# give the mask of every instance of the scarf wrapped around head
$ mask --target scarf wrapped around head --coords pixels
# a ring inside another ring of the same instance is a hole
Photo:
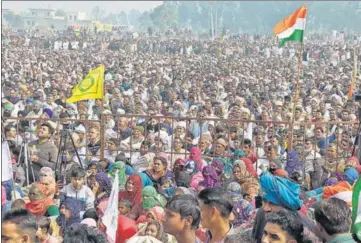
[[[112,187],[112,183],[110,178],[108,177],[106,173],[102,172],[98,172],[95,176],[95,179],[108,195],[109,196],[111,192]]]
[[[39,176],[40,180],[45,177],[53,177],[55,180],[55,174],[53,170],[49,167],[42,167],[39,172]]]
[[[303,165],[299,160],[298,153],[296,151],[292,151],[288,154],[288,158],[286,163],[285,170],[287,171],[288,175],[291,175],[294,171],[301,170],[303,169]]]
[[[185,166],[185,169],[190,175],[191,176],[195,175],[197,172],[198,171],[196,162],[194,161],[188,161]]]
[[[60,214],[57,218],[56,221],[59,226],[64,230],[65,228],[74,224],[79,223],[81,222],[80,213],[81,211],[85,211],[86,206],[85,201],[78,200],[74,198],[67,197],[64,201],[62,201],[59,208],[60,208],[60,210],[63,205],[67,210],[71,212],[70,218],[67,221],[64,214]]]
[[[125,189],[124,188],[126,181],[126,165],[125,163],[121,161],[116,161],[118,162],[115,162],[113,167],[109,170],[109,174],[112,179],[113,180],[114,180],[116,171],[117,171],[119,180],[119,185],[121,189]]]
[[[201,183],[200,181],[200,185],[205,187],[207,188],[211,188],[220,186],[220,182],[217,174],[215,168],[209,165],[207,167],[206,165],[202,171],[202,174],[204,179]]]
[[[357,180],[359,176],[358,172],[355,168],[351,167],[349,168],[348,168],[344,171],[343,176],[344,180],[345,180],[351,185],[353,185],[356,180]]]
[[[227,192],[229,193],[231,198],[233,202],[238,202],[238,201],[243,199],[242,193],[242,189],[239,183],[235,182],[231,182],[228,186],[227,188]]]
[[[224,164],[219,160],[215,160],[217,159],[213,160],[212,159],[211,166],[213,166],[216,171],[218,176],[221,176],[224,172]]]
[[[346,192],[351,191],[353,190],[351,185],[346,181],[342,181],[332,186],[328,186],[323,188],[322,198],[325,199],[332,197],[337,194],[341,193],[342,192]]]
[[[263,192],[262,195],[263,199],[272,203],[276,205],[281,206],[294,211],[299,210],[302,206],[303,202],[299,199],[300,191],[300,187],[298,184],[294,183],[287,179],[282,177],[274,176],[270,173],[266,172],[261,176],[260,181],[261,188]]]
[[[153,207],[158,206],[164,207],[166,205],[166,201],[164,197],[157,193],[156,189],[152,186],[146,186],[142,191],[142,204],[143,208],[147,210]]]
[[[235,218],[231,222],[234,227],[237,227],[249,220],[251,213],[253,209],[252,204],[246,200],[242,199],[241,199],[235,203],[233,207],[232,212]]]
[[[160,240],[162,242],[167,242],[167,238],[165,234],[164,233],[163,225],[160,223],[161,222],[157,220],[153,220],[151,221],[147,224],[147,228],[150,225],[155,225],[157,227],[158,231],[157,236],[156,234],[156,239]]]
[[[162,221],[163,221],[165,214],[165,212],[163,208],[158,206],[157,206],[150,208],[147,213],[147,217],[151,217],[153,220]]]
[[[244,151],[240,149],[236,149],[234,152],[233,159],[234,157],[233,162],[240,159],[241,158],[245,156],[245,155]]]
[[[127,184],[130,180],[133,184],[133,190],[130,192],[127,191],[127,190],[119,192],[118,196],[119,200],[124,199],[125,199],[129,200],[132,204],[134,206],[139,204],[142,203],[142,189],[143,185],[142,182],[142,178],[140,175],[136,174],[129,176],[128,180],[127,178]]]
[[[50,206],[54,205],[54,203],[52,199],[46,196],[46,190],[44,186],[40,183],[33,183],[30,188],[29,192],[29,196],[30,202],[25,204],[25,208],[29,210],[33,215],[38,216],[45,216],[45,215],[47,211]]]
[[[183,159],[179,158],[176,160],[175,161],[173,168],[173,172],[175,173],[181,171],[183,171],[185,166],[185,161]]]
[[[198,165],[201,161],[201,149],[198,147],[193,147],[190,149],[190,153],[189,160],[193,160],[193,161],[197,162]]]

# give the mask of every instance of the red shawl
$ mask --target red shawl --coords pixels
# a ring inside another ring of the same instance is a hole
[[[132,181],[134,185],[134,190],[131,192],[126,191],[128,190],[122,191],[120,191],[118,195],[119,200],[124,199],[125,199],[129,200],[132,204],[134,206],[142,203],[142,180],[140,176],[136,174],[129,176],[128,180],[127,178],[127,184],[128,182],[128,181]]]

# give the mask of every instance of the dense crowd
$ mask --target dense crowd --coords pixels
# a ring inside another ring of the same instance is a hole
[[[131,242],[195,243],[268,242],[356,242],[356,237],[350,234],[353,186],[361,173],[359,135],[360,103],[357,99],[361,89],[361,77],[357,75],[352,94],[348,96],[355,55],[361,60],[360,40],[344,33],[342,38],[313,35],[305,39],[303,51],[299,59],[299,44],[289,43],[281,49],[275,39],[268,36],[231,36],[210,41],[193,38],[156,38],[118,39],[91,33],[53,33],[45,37],[27,33],[22,36],[8,30],[2,37],[2,124],[4,139],[9,144],[13,174],[2,176],[2,242]],[[66,103],[73,87],[98,65],[105,65],[104,86],[104,99]],[[111,202],[110,197],[115,178],[119,185],[116,239],[111,238],[102,219]]]

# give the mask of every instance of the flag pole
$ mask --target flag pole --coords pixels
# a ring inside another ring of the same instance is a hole
[[[100,122],[101,140],[101,145],[100,150],[101,148],[100,155],[100,159],[104,159],[105,141],[105,128],[104,119],[105,119],[103,114],[104,108],[104,104],[105,104],[104,100],[105,84],[105,71],[103,74],[103,81],[104,79],[103,86],[103,94],[101,100],[101,107],[100,112],[101,110],[100,117]]]
[[[289,146],[286,147],[290,149],[289,150],[290,152],[293,148],[293,130],[295,118],[295,112],[296,104],[299,98],[300,87],[300,79],[302,71],[302,63],[303,45],[303,39],[299,46],[298,57],[298,69],[297,78],[295,84],[294,94],[293,101],[292,114],[291,125],[290,129],[291,131],[289,139]]]

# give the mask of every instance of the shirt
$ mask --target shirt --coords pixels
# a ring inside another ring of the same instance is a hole
[[[227,233],[222,240],[215,242],[216,243],[236,243],[243,242],[242,240],[242,236],[239,232],[238,234],[235,229],[234,229],[232,224],[230,224],[230,229]],[[208,230],[206,233],[206,239],[204,243],[210,243],[212,238],[211,232]]]
[[[357,242],[353,239],[352,234],[348,233],[346,234],[342,234],[336,237],[329,242],[330,243],[350,243]]]

